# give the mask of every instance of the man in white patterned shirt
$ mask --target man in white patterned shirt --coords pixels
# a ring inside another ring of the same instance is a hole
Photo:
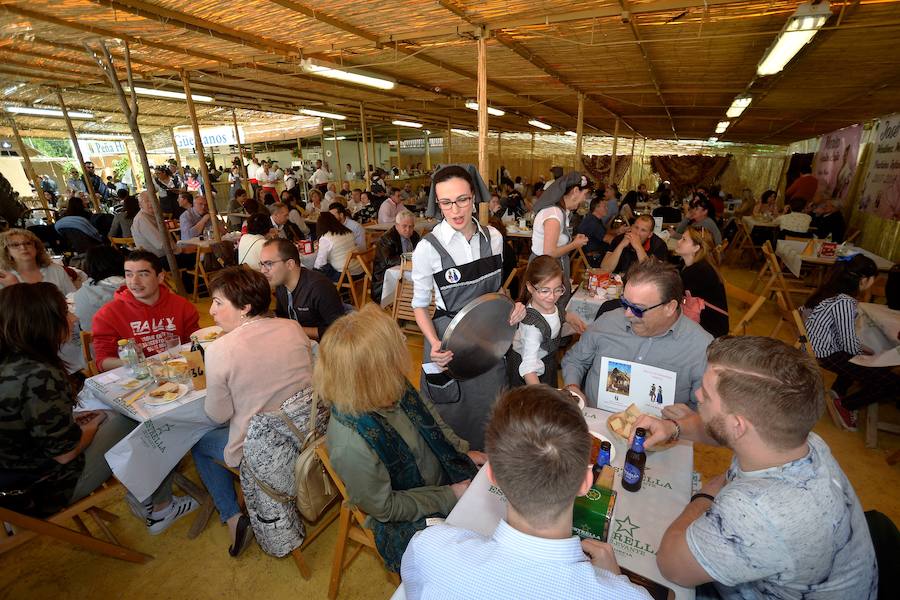
[[[574,497],[587,493],[593,480],[589,459],[591,446],[590,435],[580,410],[561,392],[543,384],[514,388],[498,400],[485,436],[489,463],[484,466],[490,481],[500,487],[508,500],[507,514],[490,537],[444,524],[430,526],[413,537],[403,557],[401,572],[407,600],[499,598],[522,600],[568,599],[625,600],[650,600],[650,594],[621,575],[610,545],[592,540],[581,541],[571,533]]]

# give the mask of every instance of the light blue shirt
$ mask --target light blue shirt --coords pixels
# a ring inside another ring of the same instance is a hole
[[[594,567],[582,550],[578,536],[562,539],[549,539],[530,536],[515,529],[502,519],[490,538],[471,531],[442,524],[429,527],[415,534],[402,558],[401,573],[407,600],[470,600],[480,598],[527,600],[571,599],[586,600],[647,600],[651,598],[647,591],[633,584],[625,577]]]
[[[365,230],[359,223],[350,218],[346,218],[343,224],[353,233],[357,248],[362,249],[366,248],[365,237]]]
[[[728,481],[706,514],[692,523],[686,533],[687,544],[695,559],[717,583],[716,588],[724,600],[755,598],[822,600],[876,600],[878,589],[877,564],[866,520],[854,490],[824,441],[814,433],[809,433],[809,454],[785,465],[752,472],[743,472],[735,458],[726,476]]]

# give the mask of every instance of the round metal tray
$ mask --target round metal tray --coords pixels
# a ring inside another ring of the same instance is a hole
[[[492,293],[481,296],[470,302],[453,318],[443,335],[441,349],[453,351],[454,357],[446,368],[455,379],[469,379],[479,376],[494,367],[510,348],[517,326],[509,326],[509,316],[514,306],[512,300],[503,294]]]

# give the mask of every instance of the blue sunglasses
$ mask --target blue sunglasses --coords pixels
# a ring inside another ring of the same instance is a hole
[[[636,319],[641,319],[646,312],[655,308],[663,305],[669,302],[661,302],[655,305],[649,307],[643,308],[635,305],[630,302],[621,296],[620,301],[623,308],[631,311]]]

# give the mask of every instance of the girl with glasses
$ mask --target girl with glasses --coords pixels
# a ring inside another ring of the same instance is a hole
[[[558,387],[558,362],[556,355],[562,336],[562,325],[565,321],[565,311],[557,305],[557,300],[565,291],[563,284],[563,271],[557,260],[547,256],[536,257],[529,265],[525,274],[525,285],[520,300],[526,304],[526,314],[519,326],[507,356],[507,374],[510,387],[545,383],[553,387]]]

